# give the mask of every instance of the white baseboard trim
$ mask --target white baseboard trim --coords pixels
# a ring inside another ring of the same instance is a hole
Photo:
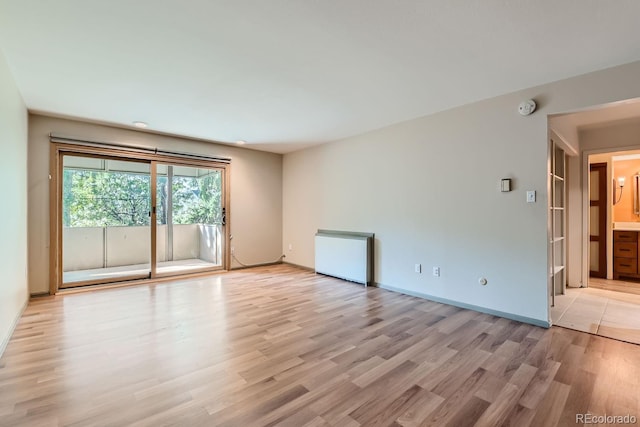
[[[1,358],[12,336],[15,331],[15,329],[25,310],[28,305],[29,301],[29,296],[27,298],[21,309],[20,309],[18,314],[14,320],[8,332],[7,336],[3,338],[0,344],[0,358]]]
[[[545,328],[551,328],[551,322],[522,316],[515,314],[492,309],[438,297],[414,291],[407,290],[379,283],[375,285],[383,289],[384,289],[441,303],[479,312],[505,318],[523,323],[531,324],[537,326]]]

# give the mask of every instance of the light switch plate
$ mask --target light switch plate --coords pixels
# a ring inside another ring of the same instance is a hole
[[[536,191],[527,191],[526,193],[526,197],[527,203],[535,203],[536,201]]]

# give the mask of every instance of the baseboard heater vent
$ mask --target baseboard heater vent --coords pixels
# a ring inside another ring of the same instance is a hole
[[[373,278],[373,251],[374,233],[350,232],[330,230],[318,230],[315,236],[315,272],[367,285],[372,284]]]

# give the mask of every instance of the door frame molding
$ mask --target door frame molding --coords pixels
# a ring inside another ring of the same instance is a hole
[[[49,214],[50,237],[49,242],[49,294],[54,295],[61,289],[63,268],[62,263],[62,179],[63,167],[62,162],[64,155],[76,155],[147,163],[151,165],[155,162],[168,163],[175,165],[208,168],[214,168],[222,170],[222,187],[223,195],[222,206],[226,212],[226,224],[223,228],[223,239],[222,270],[229,270],[231,258],[230,253],[231,206],[230,201],[230,161],[218,161],[188,156],[178,153],[174,155],[156,152],[139,150],[133,148],[129,149],[125,146],[99,146],[89,143],[85,145],[75,143],[51,142],[49,161],[50,165]],[[200,271],[171,276],[176,278],[200,275],[208,272]],[[131,280],[131,283],[140,283],[158,281],[154,276],[150,278]],[[156,173],[150,173],[152,203],[155,202],[155,184],[151,178]],[[151,247],[151,261],[154,261],[156,248]],[[151,226],[152,241],[155,228],[152,221]],[[210,274],[221,270],[212,270]],[[155,214],[150,220],[155,221]]]

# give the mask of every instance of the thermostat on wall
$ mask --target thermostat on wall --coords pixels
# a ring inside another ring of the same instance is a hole
[[[511,179],[507,178],[501,180],[501,192],[510,192],[511,190]]]

